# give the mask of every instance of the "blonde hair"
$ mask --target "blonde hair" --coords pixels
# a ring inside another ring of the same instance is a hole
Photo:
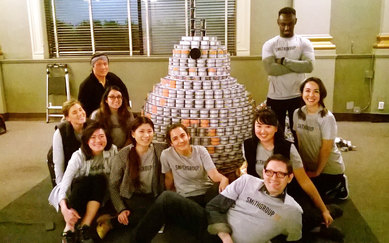
[[[71,98],[71,99],[64,102],[62,106],[62,112],[65,117],[67,117],[69,114],[69,112],[71,108],[72,107],[76,104],[80,104],[78,105],[82,106],[80,102],[80,101],[77,100],[73,98]]]

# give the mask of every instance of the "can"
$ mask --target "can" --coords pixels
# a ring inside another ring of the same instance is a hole
[[[200,127],[204,127],[205,128],[209,127],[209,120],[207,119],[201,119],[200,122]]]

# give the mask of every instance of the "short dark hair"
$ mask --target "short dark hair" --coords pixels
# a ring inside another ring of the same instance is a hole
[[[254,114],[254,118],[252,122],[252,136],[255,140],[257,138],[255,132],[255,124],[257,121],[263,124],[275,126],[275,127],[279,128],[279,123],[276,115],[274,111],[269,107],[265,106],[266,107],[261,107],[260,109],[256,110]],[[278,129],[278,131],[281,131],[283,129]]]
[[[182,128],[188,136],[190,136],[190,132],[188,130],[186,126],[180,123],[176,123],[171,125],[167,129],[165,138],[167,145],[168,143],[169,147],[172,141],[171,140],[171,131],[176,128]]]
[[[287,173],[290,174],[293,172],[293,168],[292,164],[290,160],[284,156],[280,154],[274,154],[268,158],[265,162],[264,165],[264,169],[266,169],[270,161],[278,161],[282,162],[286,165],[287,169]]]
[[[95,131],[99,129],[103,129],[104,132],[106,137],[107,143],[104,149],[104,150],[108,150],[111,148],[112,144],[112,139],[110,135],[103,126],[104,125],[94,121],[91,121],[82,132],[81,141],[81,149],[85,156],[87,161],[93,157],[93,155],[92,151],[88,144],[88,142],[90,138]]]
[[[282,14],[288,15],[292,14],[292,15],[296,16],[296,10],[294,8],[290,7],[285,7],[281,9],[280,9],[278,13],[278,17],[279,16]]]

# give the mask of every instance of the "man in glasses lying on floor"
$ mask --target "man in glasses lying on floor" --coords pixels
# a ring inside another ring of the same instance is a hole
[[[264,180],[245,174],[233,182],[223,191],[206,205],[206,209],[191,201],[173,192],[163,192],[138,226],[135,236],[134,242],[150,242],[164,223],[168,227],[172,224],[185,228],[201,242],[225,242],[252,243],[266,242],[275,238],[284,241],[296,241],[301,238],[302,230],[302,208],[285,191],[286,186],[293,179],[292,166],[289,160],[281,155],[272,155],[265,163],[263,172]]]

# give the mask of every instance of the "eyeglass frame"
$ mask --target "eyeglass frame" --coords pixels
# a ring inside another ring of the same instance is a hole
[[[112,100],[117,99],[121,99],[119,100],[123,99],[123,96],[122,95],[114,96],[111,95],[107,97]]]
[[[291,174],[287,172],[278,171],[274,171],[269,169],[264,169],[264,171],[266,175],[266,176],[271,177],[273,177],[274,174],[276,174],[276,178],[283,179],[287,176]],[[272,174],[270,176],[268,173],[268,172]]]

